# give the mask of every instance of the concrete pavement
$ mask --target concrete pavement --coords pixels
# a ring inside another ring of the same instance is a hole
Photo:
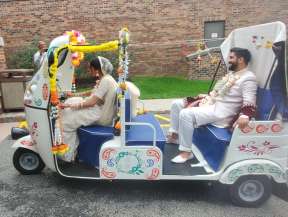
[[[18,125],[18,122],[11,122],[9,123],[0,123],[0,142],[4,140],[9,134],[10,136],[11,128],[14,127]]]

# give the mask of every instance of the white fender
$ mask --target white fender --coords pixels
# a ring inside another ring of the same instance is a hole
[[[269,160],[259,159],[256,159],[252,160],[246,160],[235,163],[228,167],[221,176],[219,180],[221,183],[226,184],[232,184],[240,177],[246,175],[265,175],[270,176],[278,183],[286,183],[287,177],[287,176],[284,169],[282,168],[277,164]]]
[[[19,148],[23,148],[31,150],[37,153],[38,153],[38,151],[36,147],[36,145],[33,141],[30,135],[26,135],[28,136],[25,136],[17,140],[16,141],[12,146],[12,148],[16,149]]]

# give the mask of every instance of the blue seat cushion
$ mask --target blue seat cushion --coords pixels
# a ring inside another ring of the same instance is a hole
[[[134,126],[132,125],[129,130],[126,131],[126,144],[127,146],[146,145],[153,145],[153,131],[150,127],[146,126]],[[132,118],[132,122],[140,122],[149,123],[153,125],[155,127],[156,131],[156,146],[160,148],[163,153],[165,147],[166,139],[162,129],[158,121],[154,116],[152,113],[148,113],[141,115],[137,115],[136,117]]]
[[[79,138],[78,155],[79,160],[82,161],[87,164],[93,166],[99,166],[99,155],[102,144],[107,141],[113,139],[114,136],[113,131],[114,131],[113,127],[94,125],[95,126],[90,126],[82,127],[78,128],[77,132]]]
[[[207,125],[195,129],[194,131],[192,140],[194,145],[196,145],[198,149],[199,149],[211,168],[215,171],[217,171],[218,170],[221,163],[225,154],[225,152],[230,142],[232,135],[232,133],[226,128],[219,128],[212,125]]]
[[[257,92],[257,98],[256,102],[257,106],[257,120],[269,120],[269,118],[273,119],[275,117],[270,117],[270,114],[272,110],[273,106],[273,98],[271,90],[258,87]]]

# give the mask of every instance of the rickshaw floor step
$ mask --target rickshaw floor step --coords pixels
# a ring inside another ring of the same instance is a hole
[[[171,159],[175,157],[179,152],[178,147],[179,146],[175,144],[171,144],[167,143],[165,146],[163,157],[163,175],[179,175],[183,176],[200,175],[204,175],[208,174],[203,167],[191,167],[191,164],[195,164],[199,161],[195,158],[194,158],[184,163],[178,164],[171,162]]]
[[[99,171],[98,168],[88,165],[82,162],[76,162],[68,163],[69,162],[65,163],[58,164],[58,166],[61,172],[66,175],[73,176],[89,177],[93,177],[97,178],[100,177]]]

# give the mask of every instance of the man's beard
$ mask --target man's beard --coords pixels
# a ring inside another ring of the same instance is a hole
[[[231,71],[235,71],[237,69],[238,65],[234,63],[232,63],[230,64],[228,69]]]

